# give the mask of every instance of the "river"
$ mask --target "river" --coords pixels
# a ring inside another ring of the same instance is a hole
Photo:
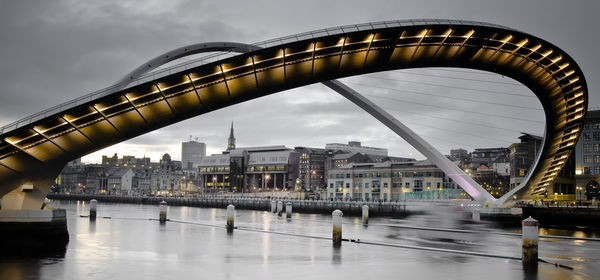
[[[229,235],[225,228],[225,209],[168,206],[168,223],[158,223],[158,206],[146,205],[100,203],[98,207],[98,219],[93,223],[84,215],[88,215],[88,205],[83,202],[67,201],[52,201],[49,206],[67,209],[70,240],[64,255],[4,258],[0,260],[0,279],[235,279],[434,279],[600,279],[600,242],[591,240],[572,240],[539,238],[539,258],[564,267],[542,262],[535,271],[526,271],[518,259],[521,255],[521,237],[501,234],[520,232],[518,228],[506,228],[491,223],[476,226],[477,233],[455,233],[419,230],[407,228],[414,226],[437,226],[458,225],[447,215],[417,215],[402,219],[386,217],[371,217],[368,227],[363,226],[359,217],[344,217],[343,238],[360,242],[344,242],[340,248],[334,248],[331,239],[331,215],[293,213],[291,221],[266,211],[236,210],[235,225],[239,228]],[[589,230],[562,230],[541,228],[540,234],[585,237],[600,237],[600,233]],[[492,257],[424,250],[421,248],[434,248],[491,254]]]

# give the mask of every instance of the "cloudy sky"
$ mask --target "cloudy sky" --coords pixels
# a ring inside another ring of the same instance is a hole
[[[250,43],[327,27],[375,21],[418,18],[440,18],[484,21],[503,25],[535,35],[555,44],[573,57],[584,71],[588,84],[591,107],[600,107],[600,58],[597,54],[600,1],[465,1],[396,1],[196,1],[0,1],[0,125],[5,125],[28,115],[110,85],[144,62],[166,51],[193,43],[216,41],[232,41]],[[520,131],[542,135],[544,119],[540,104],[530,91],[512,80],[495,74],[462,69],[435,69],[396,70],[342,80],[386,109],[445,154],[452,148],[500,147],[515,142]],[[230,122],[234,122],[238,146],[274,145],[323,147],[326,143],[359,140],[365,145],[388,148],[392,155],[422,158],[419,153],[369,115],[322,85],[313,85],[279,93],[196,117],[113,146],[84,157],[85,162],[98,162],[102,154],[115,153],[150,157],[156,161],[164,152],[176,159],[180,159],[180,143],[192,136],[207,144],[209,153],[218,153],[225,148]]]

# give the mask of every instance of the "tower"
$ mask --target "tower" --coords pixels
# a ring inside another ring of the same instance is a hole
[[[227,149],[228,151],[234,149],[235,149],[235,141],[234,132],[233,123],[232,121],[230,131],[230,135],[228,139]]]

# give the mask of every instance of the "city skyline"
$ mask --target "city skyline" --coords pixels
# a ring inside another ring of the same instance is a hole
[[[241,5],[223,6],[181,1],[172,3],[150,2],[145,5],[133,5],[127,2],[81,3],[58,2],[37,4],[12,2],[13,9],[3,9],[1,36],[11,39],[0,47],[3,60],[0,105],[0,124],[4,125],[38,111],[110,85],[139,64],[167,50],[202,41],[221,41],[254,42],[293,33],[351,23],[410,18],[455,18],[490,22],[521,30],[546,39],[572,55],[586,74],[590,95],[590,107],[598,106],[598,58],[594,53],[595,39],[570,30],[584,30],[597,24],[593,6],[599,4],[582,4],[552,3],[560,9],[545,9],[547,2],[518,3],[521,13],[513,13],[511,5],[473,1],[445,2],[434,3],[439,9],[430,9],[432,3],[403,3],[401,10],[398,3],[383,1],[375,4],[390,6],[375,13],[362,13],[373,4],[355,3],[328,6],[315,11],[308,5],[299,5],[295,14],[275,13],[260,10],[261,5]],[[543,114],[537,101],[529,90],[510,79],[493,74],[468,70],[420,69],[387,72],[343,79],[348,84],[371,98],[445,154],[452,148],[501,147],[516,142],[521,131],[539,135],[543,134]],[[209,147],[207,153],[219,153],[226,138],[221,129],[233,120],[239,127],[252,127],[238,133],[238,146],[282,144],[293,147],[301,145],[318,147],[325,143],[359,140],[370,146],[387,147],[392,155],[423,158],[419,153],[381,124],[335,93],[320,85],[310,85],[216,111],[158,130],[85,156],[83,161],[98,161],[101,154],[124,154],[157,158],[166,152],[179,159],[179,145],[191,134],[200,138]],[[289,9],[287,4],[271,3],[271,10]],[[191,10],[211,10],[199,20]],[[571,14],[572,20],[563,23],[552,19]],[[496,115],[513,116],[517,119],[486,116],[489,111]],[[161,18],[160,22],[149,20],[148,14]],[[444,99],[443,95],[452,96],[454,100]],[[37,12],[41,8],[48,12],[43,14]],[[305,14],[311,14],[311,20],[306,20]],[[432,100],[439,104],[431,106]]]

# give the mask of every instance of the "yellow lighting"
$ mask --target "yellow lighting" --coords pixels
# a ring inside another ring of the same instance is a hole
[[[503,44],[505,44],[512,39],[512,37],[514,36],[511,35],[507,36],[503,41],[502,40]]]
[[[576,175],[581,175],[582,174],[582,170],[580,169],[576,169],[575,172]]]
[[[571,64],[567,63],[565,63],[560,66],[559,67],[560,71],[561,70],[569,66]]]
[[[418,36],[420,38],[426,37],[424,36],[428,33],[428,29],[426,29],[422,31]]]
[[[579,81],[579,77],[575,77],[575,78],[569,80],[569,83],[573,83]]]
[[[561,60],[562,59],[562,55],[559,55],[553,59],[551,59],[552,63],[555,63]],[[568,63],[567,64],[568,66]]]
[[[36,133],[40,134],[45,133],[47,130],[42,131],[40,130],[35,126],[32,128]]]
[[[519,48],[523,47],[528,41],[528,39],[525,39],[518,44]]]
[[[542,55],[543,58],[547,57],[549,55],[553,52],[553,50],[549,50],[547,51],[543,54]]]
[[[470,38],[475,32],[474,30],[470,30],[469,33],[468,33],[464,36],[462,37],[465,38]]]
[[[541,46],[543,45],[539,44],[537,46],[530,50],[533,52],[536,52],[537,50],[541,48]]]

